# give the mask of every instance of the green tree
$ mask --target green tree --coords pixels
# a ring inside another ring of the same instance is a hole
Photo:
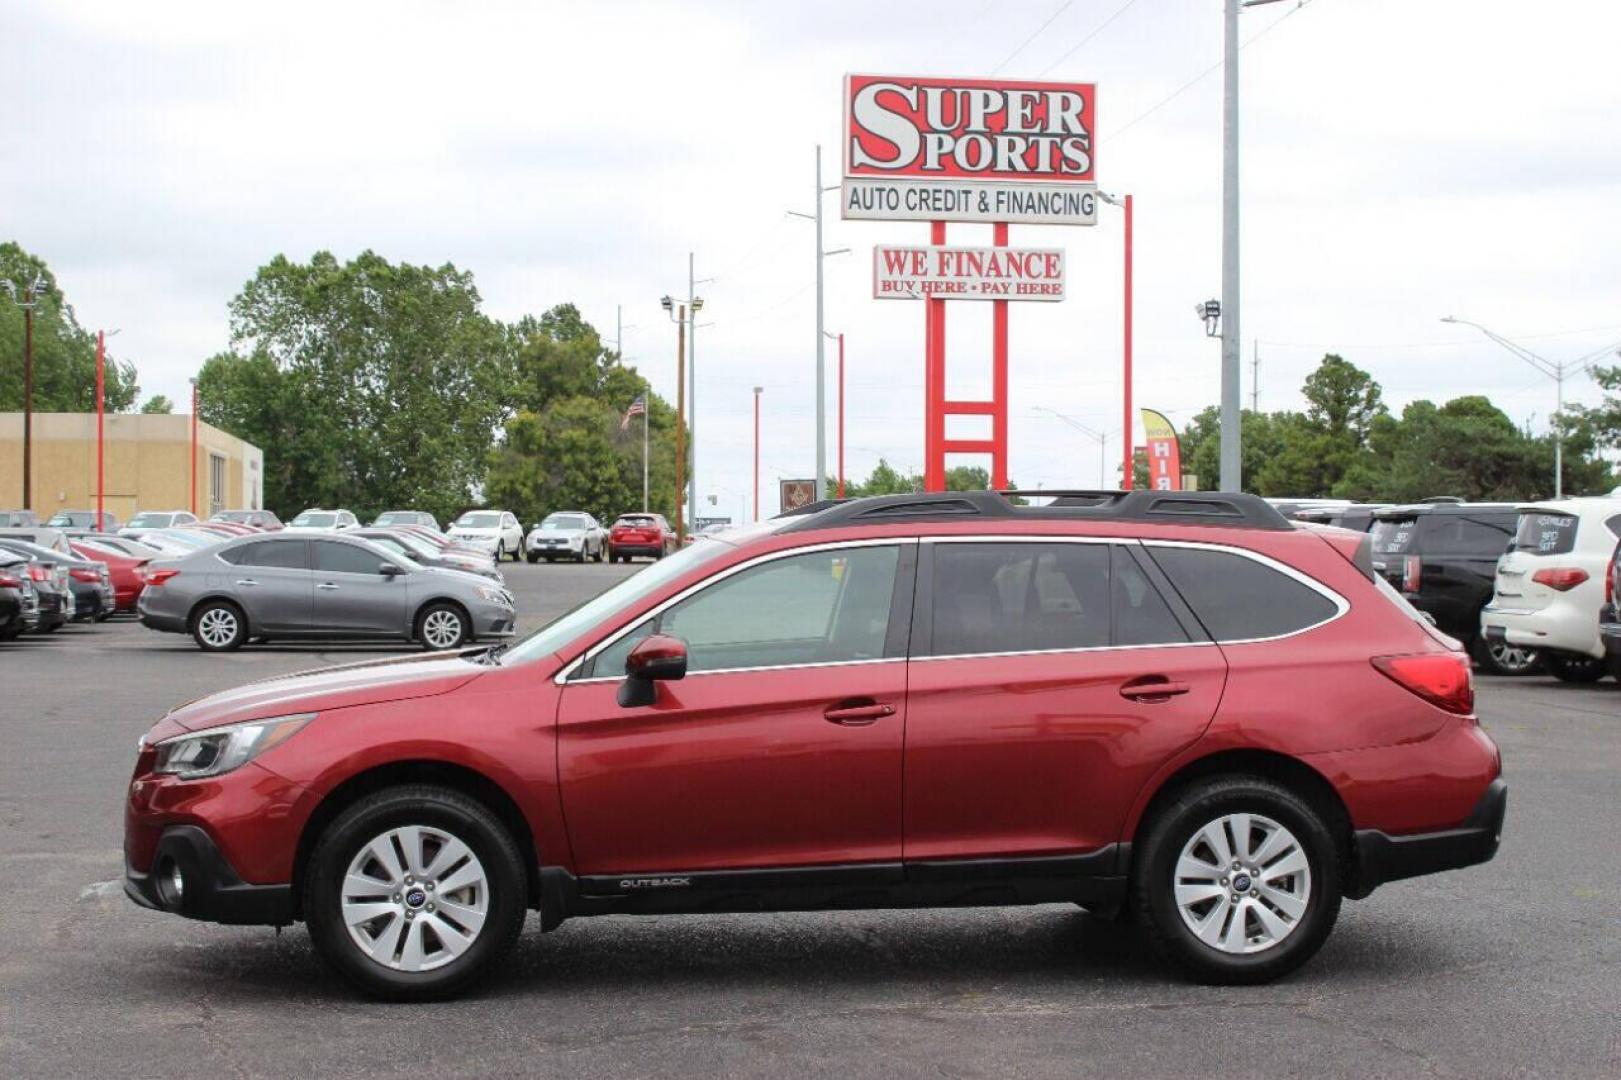
[[[915,474],[904,474],[897,470],[882,457],[864,482],[847,482],[846,489],[847,498],[919,492],[923,489],[921,477]]]
[[[173,414],[173,403],[164,394],[150,396],[140,409],[141,414]]]
[[[419,508],[448,518],[467,505],[481,481],[493,436],[508,411],[511,385],[510,336],[503,327],[483,314],[472,275],[449,264],[437,267],[394,264],[369,250],[344,264],[325,251],[300,264],[280,255],[259,269],[230,305],[233,344],[241,351],[211,360],[202,397],[202,417],[263,447],[267,458],[266,502],[279,512],[295,512],[305,505],[340,505],[363,513],[389,507]]]
[[[10,283],[21,302],[29,285],[38,280],[43,281],[33,318],[33,409],[39,412],[86,412],[95,410],[95,335],[81,328],[59,284],[44,261],[12,242],[0,243],[0,282]],[[23,310],[0,290],[0,411],[20,411],[24,405],[25,319]],[[122,411],[132,408],[139,390],[134,364],[114,360],[109,353],[105,361],[103,397],[107,410]]]

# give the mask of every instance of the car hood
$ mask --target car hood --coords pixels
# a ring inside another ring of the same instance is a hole
[[[271,678],[197,699],[173,709],[164,719],[190,731],[252,720],[353,706],[436,696],[451,692],[486,671],[477,664],[454,654],[365,661]]]

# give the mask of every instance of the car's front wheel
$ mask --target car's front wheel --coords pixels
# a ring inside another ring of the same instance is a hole
[[[416,626],[416,638],[428,651],[443,651],[461,647],[472,636],[467,615],[457,605],[445,602],[436,602],[425,607],[418,615]]]
[[[241,609],[230,601],[217,600],[205,602],[193,612],[191,622],[192,635],[199,647],[206,651],[230,651],[240,648],[248,639],[247,621]]]
[[[1132,876],[1132,905],[1156,947],[1171,963],[1201,983],[1250,984],[1272,980],[1299,967],[1317,952],[1336,922],[1341,899],[1338,852],[1329,828],[1315,809],[1289,789],[1260,777],[1229,777],[1202,781],[1186,789],[1157,812],[1148,826]]]
[[[1606,664],[1604,660],[1575,656],[1545,655],[1544,664],[1549,672],[1561,681],[1572,683],[1593,683],[1603,678],[1606,670]]]
[[[339,814],[314,846],[304,878],[303,912],[318,952],[341,975],[369,995],[394,1000],[433,1000],[453,995],[490,972],[519,936],[528,906],[523,856],[509,832],[488,808],[458,791],[434,786],[400,786],[373,793]]]

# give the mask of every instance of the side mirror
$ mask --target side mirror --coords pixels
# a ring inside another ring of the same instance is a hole
[[[627,656],[625,665],[626,677],[617,694],[617,701],[623,707],[643,707],[653,704],[656,699],[655,681],[684,679],[687,669],[688,657],[686,645],[681,639],[666,635],[655,634],[641,641]]]
[[[392,578],[400,575],[404,573],[403,568],[391,562],[382,562],[379,567],[379,572],[382,576]]]

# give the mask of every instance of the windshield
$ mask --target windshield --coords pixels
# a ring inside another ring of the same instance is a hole
[[[577,607],[513,645],[501,659],[502,663],[521,663],[556,652],[575,638],[689,570],[714,559],[730,549],[727,545],[716,543],[688,547],[651,565]]]
[[[47,527],[74,527],[80,519],[89,523],[90,514],[77,515],[67,512],[59,512],[48,520]]]
[[[496,513],[466,513],[455,522],[457,526],[469,528],[494,528],[500,525],[500,515]]]
[[[330,513],[319,513],[305,512],[298,515],[292,522],[292,526],[313,527],[323,528],[332,526],[336,520],[336,514]]]
[[[408,569],[419,570],[424,568],[411,556],[415,553],[400,540],[394,537],[367,536],[361,538],[384,549],[398,561],[406,565]]]
[[[438,551],[428,544],[411,535],[401,534],[394,534],[386,538],[366,537],[372,540],[408,557],[416,559],[424,558],[433,559],[438,557]]]
[[[573,514],[554,514],[547,517],[542,523],[542,528],[563,531],[577,531],[587,528],[586,519],[583,515]]]
[[[170,523],[171,515],[167,513],[158,513],[144,512],[136,515],[129,523],[131,527],[167,527]]]
[[[178,530],[164,530],[156,534],[160,540],[176,546],[191,549],[199,549],[219,542],[220,538],[214,534],[197,532],[182,532]]]
[[[374,522],[375,525],[404,524],[415,524],[417,516],[414,512],[386,512],[379,515]]]
[[[248,523],[255,511],[222,511],[212,515],[210,520],[227,522]]]

